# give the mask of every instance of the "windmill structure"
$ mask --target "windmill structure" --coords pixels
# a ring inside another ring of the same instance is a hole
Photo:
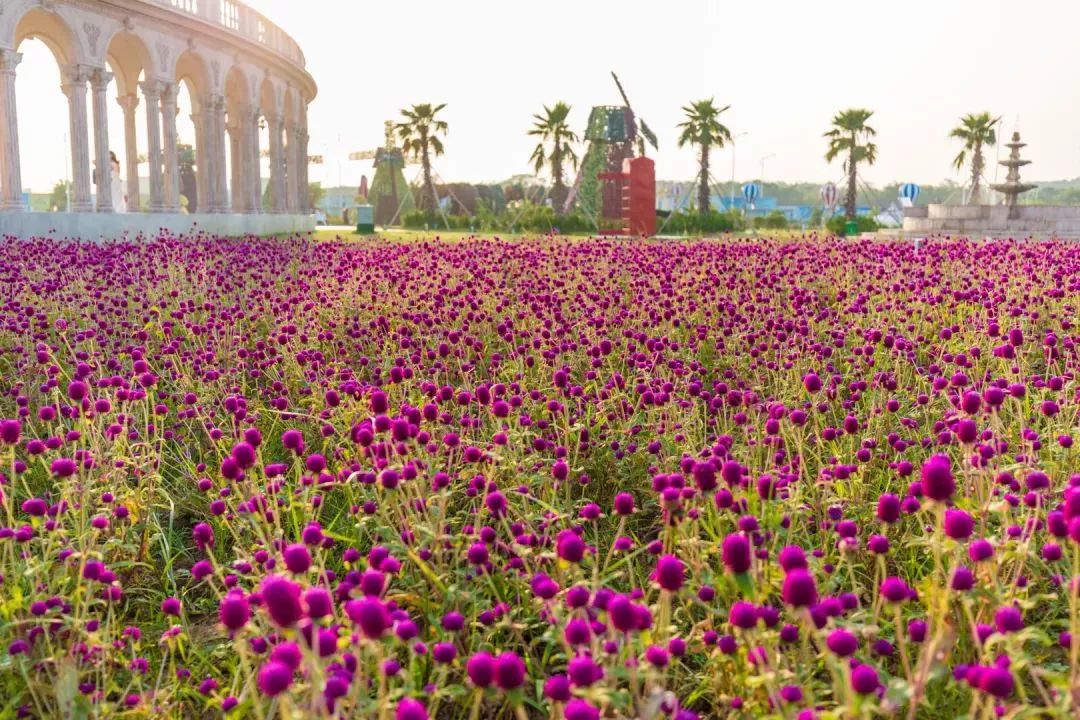
[[[415,205],[411,190],[405,179],[404,172],[406,161],[402,151],[395,143],[392,121],[386,121],[385,126],[385,145],[373,151],[361,151],[350,153],[349,159],[355,161],[374,159],[375,172],[367,194],[368,202],[374,207],[374,223],[385,227],[390,224],[403,213],[413,209]]]
[[[624,162],[637,156],[644,156],[646,143],[657,149],[657,137],[644,121],[636,116],[624,89],[616,74],[612,72],[612,76],[624,104],[592,107],[584,137],[588,145],[573,186],[562,209],[564,213],[576,206],[589,216],[617,220],[623,217],[623,193],[617,183],[605,182],[599,175],[622,173],[624,168]]]

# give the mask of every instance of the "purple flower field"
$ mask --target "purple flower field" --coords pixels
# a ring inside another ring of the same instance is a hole
[[[373,244],[292,240],[160,239],[140,244],[0,243],[0,717],[142,718],[624,719],[759,718],[1070,718],[1080,711],[1080,431],[1080,243],[933,242],[928,245],[808,238],[796,241],[650,242],[540,238]]]

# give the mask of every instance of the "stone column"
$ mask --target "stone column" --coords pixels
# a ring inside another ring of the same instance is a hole
[[[92,180],[90,167],[86,94],[88,75],[87,67],[79,65],[71,65],[64,68],[62,75],[62,88],[69,101],[69,130],[71,141],[72,183],[72,197],[70,210],[76,212],[92,212],[94,208],[91,193]]]
[[[93,107],[95,162],[97,169],[97,212],[111,213],[115,210],[112,200],[112,172],[108,134],[107,89],[113,75],[100,68],[92,71],[90,78],[92,91]]]
[[[0,49],[0,194],[0,211],[23,211],[15,85],[16,68],[22,58],[21,54],[12,50]]]
[[[231,165],[230,170],[231,205],[234,212],[241,213],[245,212],[249,193],[247,192],[245,182],[246,176],[247,156],[246,145],[244,141],[243,125],[242,120],[247,114],[245,108],[241,107],[235,113],[230,111],[228,121],[228,132],[229,136]]]
[[[271,174],[270,187],[272,212],[278,214],[286,213],[285,179],[286,163],[283,140],[283,119],[281,115],[267,116],[269,131],[270,168]]]
[[[247,115],[245,132],[248,142],[248,186],[249,198],[247,204],[247,214],[262,214],[262,198],[261,165],[259,138],[259,120],[261,113],[259,107],[252,107]]]
[[[213,142],[211,146],[214,154],[215,180],[215,200],[214,207],[215,211],[225,213],[230,211],[231,204],[228,190],[225,148],[225,98],[219,95],[213,97],[212,129]]]
[[[126,205],[125,212],[140,212],[140,206],[138,168],[138,155],[136,125],[136,108],[140,99],[135,93],[116,98],[124,113],[125,151]]]
[[[145,81],[140,84],[146,101],[146,110],[148,145],[147,156],[149,168],[149,179],[150,189],[149,212],[159,213],[164,211],[163,188],[163,173],[161,143],[160,105],[161,93],[161,83],[157,81]]]
[[[301,200],[300,213],[309,214],[312,210],[309,201],[309,180],[308,176],[309,170],[309,161],[308,146],[309,140],[307,110],[307,102],[302,100],[300,109],[299,146],[299,173]]]
[[[199,99],[198,107],[194,108],[191,117],[195,130],[195,149],[196,195],[194,211],[192,205],[192,199],[188,198],[188,212],[210,213],[210,201],[211,197],[210,186],[211,171],[207,144],[211,134],[208,130],[207,125],[211,117],[211,113],[208,109],[209,96],[205,96]]]
[[[297,137],[299,133],[295,127],[286,128],[287,146],[285,154],[286,160],[286,191],[287,211],[291,213],[298,213],[301,206],[299,176],[300,168]]]
[[[164,200],[165,212],[176,213],[180,211],[179,196],[179,171],[177,141],[176,118],[178,112],[177,101],[179,86],[175,83],[166,83],[161,94],[161,114],[164,160]]]

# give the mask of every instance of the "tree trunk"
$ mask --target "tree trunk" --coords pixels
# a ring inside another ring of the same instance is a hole
[[[700,171],[698,193],[698,206],[699,214],[703,215],[707,214],[711,209],[710,205],[709,178],[709,161],[710,147],[706,142],[701,145],[700,166]]]
[[[854,156],[854,151],[855,139],[853,135],[852,142],[852,148],[850,152],[847,165],[848,175],[848,184],[847,193],[845,201],[845,215],[848,220],[854,220],[856,216],[857,167]]]
[[[431,175],[431,168],[428,144],[426,135],[422,135],[421,140],[422,154],[423,186],[421,202],[422,209],[428,212],[434,212],[438,206],[438,201]]]
[[[559,137],[556,133],[554,148],[551,157],[551,162],[553,181],[553,186],[550,195],[552,206],[556,213],[561,213],[567,192],[563,180],[562,156]]]
[[[969,204],[975,205],[980,204],[981,194],[980,182],[983,168],[983,160],[981,143],[976,143],[973,153],[972,162],[972,184],[971,195],[969,199]]]

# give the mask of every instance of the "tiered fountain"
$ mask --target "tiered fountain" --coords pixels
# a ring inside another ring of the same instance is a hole
[[[1020,194],[1037,187],[1033,184],[1025,184],[1020,182],[1019,168],[1031,163],[1030,161],[1021,159],[1019,155],[1020,148],[1025,147],[1026,143],[1021,142],[1019,132],[1013,132],[1012,142],[1006,144],[1010,149],[1009,157],[999,163],[1009,169],[1004,183],[990,185],[992,189],[1003,194],[1005,198],[1005,205],[1009,208],[1008,219],[1013,220],[1018,219],[1017,201]]]
[[[1003,203],[992,205],[953,205],[935,204],[905,208],[902,234],[909,237],[940,236],[983,238],[1069,237],[1080,238],[1080,206],[1059,206],[1019,204],[1019,195],[1037,186],[1021,182],[1019,169],[1031,162],[1020,158],[1020,149],[1026,146],[1015,131],[1010,142],[1005,144],[1010,150],[1009,157],[1000,163],[1009,169],[1004,183],[989,186],[1004,196]]]

